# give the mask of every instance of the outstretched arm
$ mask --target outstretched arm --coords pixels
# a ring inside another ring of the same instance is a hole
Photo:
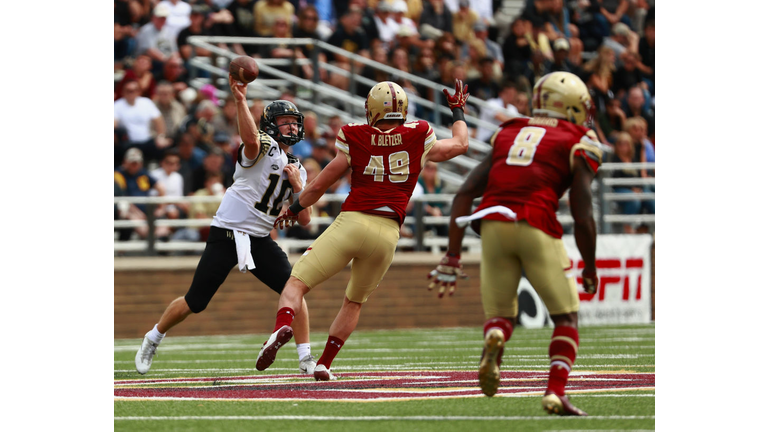
[[[466,123],[464,119],[464,107],[469,94],[467,91],[468,86],[464,84],[462,80],[455,80],[455,93],[451,96],[446,89],[443,90],[453,114],[452,138],[443,140],[438,140],[433,146],[427,156],[428,161],[440,162],[448,160],[467,151],[468,147],[468,131]]]
[[[569,196],[571,212],[574,219],[574,235],[576,243],[585,265],[582,275],[584,288],[587,293],[594,294],[597,288],[597,281],[595,257],[596,243],[596,230],[592,207],[592,201],[591,184],[594,174],[592,170],[584,159],[580,157],[574,160],[574,176]]]
[[[247,91],[247,85],[236,80],[230,74],[229,81],[231,90],[236,102],[238,128],[240,136],[245,147],[243,151],[245,155],[248,159],[256,159],[260,150],[260,146],[258,129],[248,106],[246,97]]]

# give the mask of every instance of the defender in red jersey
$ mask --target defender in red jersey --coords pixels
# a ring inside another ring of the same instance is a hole
[[[465,152],[468,148],[468,131],[462,112],[468,95],[462,82],[457,80],[455,94],[445,93],[453,113],[452,139],[437,140],[431,126],[425,121],[406,122],[408,99],[403,89],[394,82],[380,82],[371,89],[366,100],[367,124],[350,124],[342,127],[336,140],[337,155],[305,189],[291,207],[275,221],[277,228],[293,225],[302,209],[315,203],[327,189],[351,168],[351,192],[342,206],[342,211],[332,224],[307,250],[296,264],[281,296],[274,332],[265,343],[257,359],[256,369],[263,370],[271,365],[279,348],[290,340],[292,335],[291,323],[295,314],[301,310],[303,298],[311,289],[340,271],[352,261],[351,274],[342,307],[330,328],[328,342],[315,370],[315,380],[336,379],[330,371],[331,363],[357,325],[362,305],[376,288],[391,264],[399,237],[399,229],[405,218],[405,209],[426,161],[442,162]]]
[[[433,278],[430,288],[440,283],[442,293],[448,285],[450,294],[455,288],[456,276],[462,276],[460,260],[461,244],[466,225],[471,222],[482,233],[481,290],[486,320],[484,327],[484,347],[478,375],[480,388],[488,396],[495,395],[499,384],[499,370],[504,344],[511,336],[518,312],[517,291],[523,268],[531,283],[547,307],[555,326],[549,350],[550,374],[542,405],[547,412],[563,415],[587,415],[568,401],[564,389],[578,350],[578,332],[577,327],[579,300],[571,266],[561,239],[563,229],[555,217],[559,199],[570,187],[570,203],[577,245],[584,261],[583,286],[588,293],[594,293],[597,285],[595,266],[596,233],[592,210],[590,185],[602,158],[601,148],[594,133],[586,127],[591,121],[592,102],[586,87],[577,76],[565,72],[555,72],[542,77],[535,85],[533,93],[533,118],[517,118],[502,124],[491,139],[492,151],[469,175],[454,199],[451,216],[448,253],[430,274]],[[473,199],[482,195],[481,205],[469,216]]]

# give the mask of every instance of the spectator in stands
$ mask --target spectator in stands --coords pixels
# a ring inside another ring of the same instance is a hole
[[[156,89],[156,81],[152,72],[152,62],[149,56],[145,55],[139,55],[135,59],[131,68],[125,72],[123,78],[116,88],[116,101],[122,94],[122,88],[127,81],[134,80],[139,84],[141,94],[139,96],[152,99],[154,96]]]
[[[541,33],[551,40],[555,40],[558,36],[550,22],[550,15],[553,10],[554,3],[550,0],[535,0],[531,1],[528,1],[521,15],[525,19],[531,23],[533,28],[537,34]]]
[[[618,134],[614,152],[611,156],[609,160],[616,163],[626,163],[635,162],[637,158],[634,152],[634,148],[632,144],[632,140],[628,133],[622,132]],[[639,214],[644,211],[650,214],[655,214],[655,200],[642,200],[637,199],[628,201],[616,201],[621,214]],[[641,170],[633,168],[626,168],[621,170],[616,170],[612,172],[612,178],[641,178]],[[650,192],[650,188],[639,186],[630,187],[626,186],[616,186],[612,190],[617,193],[628,194],[637,193]],[[632,233],[634,230],[631,224],[625,224],[624,229],[626,233]]]
[[[183,61],[178,53],[171,55],[164,65],[162,75],[162,80],[170,82],[175,92],[178,94],[188,88],[188,76],[187,71],[183,64]]]
[[[625,125],[625,131],[628,132],[632,140],[634,152],[636,156],[635,162],[655,162],[655,148],[652,143],[648,138],[646,121],[641,117],[633,117],[626,120]],[[643,177],[653,176],[649,170],[643,169],[641,173]]]
[[[618,61],[627,50],[635,52],[637,51],[638,37],[629,27],[623,23],[616,23],[613,27],[610,37],[605,38],[603,42],[603,46],[610,47],[614,52],[617,65],[618,65]]]
[[[329,128],[332,136],[334,140],[334,143],[329,146],[332,151],[332,156],[335,156],[335,138],[337,137],[339,132],[344,124],[345,124],[341,118],[341,117],[337,115],[333,115],[327,119],[328,128]]]
[[[176,43],[176,34],[167,24],[167,18],[170,14],[170,10],[166,4],[158,4],[154,9],[151,21],[141,27],[136,37],[137,45],[136,50],[136,54],[146,54],[153,60],[153,71],[158,72],[162,69],[162,65],[167,61],[170,56],[178,51]]]
[[[643,35],[638,44],[638,52],[640,56],[640,61],[637,66],[642,72],[644,77],[650,85],[649,89],[652,94],[654,93],[653,83],[655,80],[655,21],[652,19],[646,20],[643,29]]]
[[[234,0],[226,7],[233,17],[233,22],[228,26],[226,35],[240,37],[256,37],[254,12],[256,0]],[[232,43],[232,50],[239,55],[250,55],[255,54],[258,50],[258,45],[250,44],[243,45],[239,43]]]
[[[162,0],[157,4],[162,4],[167,6],[169,11],[166,22],[166,26],[172,31],[175,37],[186,27],[190,26],[191,20],[192,6],[187,2],[179,0]]]
[[[559,71],[569,72],[574,74],[584,80],[584,73],[582,69],[572,63],[569,59],[571,48],[569,43],[565,38],[561,38],[554,41],[553,45],[553,60],[550,66],[550,71],[554,72]]]
[[[648,134],[652,136],[655,132],[655,117],[653,109],[650,108],[650,105],[646,99],[646,91],[639,85],[629,89],[626,100],[625,114],[627,118],[636,117],[641,117],[646,121],[647,125]]]
[[[459,48],[455,38],[452,33],[447,33],[447,32],[438,38],[435,44],[435,50],[439,65],[441,58],[446,58],[450,61],[457,60],[459,57]]]
[[[255,26],[254,28],[257,35],[263,37],[269,37],[273,36],[274,24],[278,17],[282,18],[288,23],[292,23],[292,19],[295,13],[295,8],[291,3],[285,0],[258,0],[254,7]]]
[[[502,84],[498,97],[487,101],[489,108],[481,108],[480,115],[480,120],[499,126],[498,125],[519,115],[517,109],[514,104],[518,93],[517,89],[514,83],[508,81]],[[481,141],[487,143],[490,139],[495,130],[483,127],[479,127],[476,134],[476,138]]]
[[[234,98],[231,94],[227,96],[221,109],[213,118],[212,122],[215,133],[224,132],[231,140],[231,137],[238,134],[238,128],[236,116],[236,106]]]
[[[407,6],[407,11],[404,16],[409,19],[416,23],[419,23],[424,6],[424,0],[404,0]]]
[[[389,65],[399,70],[407,73],[411,73],[411,62],[407,50],[403,47],[396,47],[391,52]],[[388,81],[394,82],[398,84],[410,95],[419,95],[417,88],[409,79],[394,74],[389,77]],[[414,113],[418,112],[418,107],[413,104]]]
[[[607,101],[606,110],[605,112],[598,111],[596,119],[604,136],[600,138],[601,142],[606,143],[614,143],[618,133],[624,131],[624,127],[626,120],[626,116],[621,106],[621,100],[614,98]]]
[[[504,55],[501,46],[488,38],[488,26],[482,22],[478,22],[473,26],[474,38],[472,39],[482,41],[486,50],[486,55],[491,57],[497,64],[500,71],[504,69]],[[465,43],[463,48],[464,52],[468,51],[469,46]]]
[[[452,24],[453,28],[453,34],[457,40],[463,43],[469,41],[473,36],[473,27],[479,20],[479,14],[470,8],[470,2],[467,0],[459,0],[459,10],[453,14],[453,20]]]
[[[293,28],[292,34],[294,38],[305,38],[322,39],[318,30],[319,16],[316,8],[311,5],[307,5],[299,11],[298,19]],[[298,47],[297,58],[312,58],[312,52],[315,47],[314,45],[303,45]],[[324,69],[320,67],[320,81],[324,82],[328,82],[328,72]],[[318,50],[318,61],[322,63],[328,62],[325,52]],[[314,72],[311,66],[306,73],[304,68],[302,71],[304,78],[311,79]]]
[[[202,166],[205,157],[207,153],[202,149],[196,146],[194,137],[188,132],[184,132],[179,135],[178,151],[180,159],[180,165],[179,172],[184,180],[184,195],[188,195],[195,191],[192,186],[192,175],[193,171]]]
[[[527,88],[532,88],[535,83],[543,76],[551,72],[551,66],[552,62],[547,59],[541,50],[533,50],[533,54],[531,58],[527,63],[523,71],[523,75],[527,80]]]
[[[423,48],[420,52],[414,65],[412,73],[419,77],[436,83],[440,81],[440,73],[436,65],[434,49],[429,48]],[[416,88],[419,94],[431,102],[440,102],[435,100],[435,95],[433,90],[425,86],[416,84]],[[424,106],[424,117],[432,119],[434,114],[432,107]]]
[[[136,147],[126,150],[123,165],[115,169],[114,180],[127,197],[148,197],[151,189],[155,189],[160,197],[165,195],[165,190],[162,185],[156,182],[143,167],[143,156],[141,151]],[[133,220],[146,220],[147,204],[130,204],[127,210],[118,212],[120,219]],[[154,234],[159,238],[167,237],[170,233],[169,227],[157,226]],[[135,231],[142,239],[148,236],[148,226],[136,227]],[[132,230],[128,229],[120,232],[120,241],[130,240]],[[164,206],[160,205],[158,209]]]
[[[216,132],[214,135],[214,143],[216,147],[221,153],[223,157],[223,162],[221,171],[225,179],[231,179],[233,178],[235,167],[237,151],[237,146],[233,145],[232,136],[225,132]],[[230,186],[233,180],[230,180]]]
[[[348,5],[359,8],[361,12],[361,26],[372,46],[373,45],[380,40],[380,36],[376,22],[374,18],[375,17],[375,13],[374,9],[368,7],[365,0],[349,0]]]
[[[152,170],[149,174],[153,178],[161,185],[165,192],[165,197],[184,197],[184,186],[183,178],[178,171],[180,168],[180,160],[177,148],[166,150],[158,168]],[[187,217],[189,209],[189,204],[184,202],[180,202],[166,205],[157,213],[157,217],[162,217],[170,219],[183,219]],[[150,195],[157,196],[157,190],[152,190]]]
[[[162,115],[165,126],[166,135],[172,138],[176,137],[178,130],[187,114],[186,110],[182,104],[175,98],[175,93],[172,85],[166,81],[161,81],[157,87],[154,102],[156,106]]]
[[[297,46],[284,43],[276,43],[274,44],[265,44],[260,46],[259,53],[260,57],[265,58],[291,60],[300,56],[301,51]],[[272,32],[272,36],[276,38],[291,38],[291,28],[288,20],[281,16],[277,16],[274,20]],[[293,62],[291,64],[285,65],[276,65],[272,67],[292,75],[299,75],[300,70],[304,77],[312,76],[312,65],[304,65],[300,67]],[[269,77],[277,78],[277,76],[272,76],[266,73],[264,77],[271,78]]]
[[[466,62],[467,80],[470,81],[476,79],[482,75],[480,71],[481,67],[480,63],[483,58],[487,57],[487,49],[481,40],[477,39],[473,39],[465,44],[468,48],[466,55],[462,55],[461,59]]]
[[[116,64],[120,64],[127,57],[131,56],[136,46],[135,38],[137,31],[132,24],[130,5],[128,0],[116,0],[114,3],[114,60]]]
[[[521,17],[519,17],[511,23],[511,31],[503,43],[502,50],[505,61],[505,75],[507,79],[514,80],[517,76],[521,74],[532,55],[532,40],[529,30],[532,24]]]
[[[321,137],[322,139],[314,143],[313,144],[312,153],[311,158],[318,162],[322,170],[332,159],[334,156],[329,149],[328,142],[335,143],[336,137],[329,129]]]
[[[593,97],[598,110],[604,112],[608,100],[612,98],[609,92],[613,83],[613,73],[615,70],[615,53],[610,47],[602,46],[598,51],[598,55],[584,65],[584,72],[587,79],[585,82],[590,89],[593,90]]]
[[[626,51],[621,57],[620,65],[613,75],[613,84],[612,89],[616,98],[623,98],[629,89],[636,86],[643,88],[647,88],[647,84],[643,80],[642,73],[637,66],[640,60],[640,56],[636,52]]]
[[[303,161],[311,157],[313,147],[315,143],[322,142],[324,145],[324,140],[322,140],[322,134],[318,126],[318,115],[311,111],[304,111],[304,139],[290,148],[292,153]],[[308,185],[309,180],[307,180]]]
[[[137,147],[147,153],[149,159],[156,160],[160,158],[162,150],[171,145],[172,141],[165,137],[165,124],[161,113],[150,99],[139,96],[140,88],[138,82],[134,80],[129,80],[124,83],[123,90],[123,97],[114,102],[114,129],[123,128],[126,132],[128,143],[127,147]],[[157,135],[152,137],[152,127]],[[126,149],[115,149],[121,153]]]
[[[212,122],[218,111],[218,108],[214,102],[205,98],[196,106],[194,114],[190,114],[184,122],[181,131],[190,133],[194,140],[196,146],[202,149],[207,153],[213,148],[213,136],[215,132]]]
[[[444,185],[439,176],[437,167],[437,163],[431,161],[427,161],[419,176],[418,183],[422,186],[424,195],[437,194],[442,193]],[[450,214],[450,210],[446,211],[446,202],[437,202],[424,201],[423,206],[425,216],[441,216]],[[448,226],[444,224],[436,224],[434,225],[425,225],[425,231],[430,231],[439,236],[444,237],[448,235]]]
[[[530,103],[530,99],[527,93],[519,91],[515,99],[514,104],[517,110],[519,115],[529,117],[533,116],[532,115]]]
[[[223,175],[219,172],[208,172],[205,176],[203,186],[195,191],[191,196],[198,197],[204,197],[215,196],[222,197],[225,191],[223,184]],[[199,219],[211,219],[215,216],[219,206],[219,202],[195,202],[190,205],[190,214],[192,218]],[[204,226],[199,228],[199,241],[206,241],[210,230],[210,226]]]
[[[552,0],[551,6],[548,14],[547,15],[548,21],[552,26],[557,38],[564,38],[569,40],[573,37],[578,38],[578,27],[570,22],[570,11],[564,4],[563,0]]]
[[[209,30],[210,22],[206,24],[207,15],[210,11],[205,4],[192,7],[191,13],[188,17],[189,25],[181,29],[178,34],[177,41],[178,49],[187,69],[189,68],[189,61],[193,53],[197,56],[209,56],[211,52],[206,49],[199,47],[193,47],[188,41],[189,36],[205,36],[211,34]]]
[[[251,104],[250,109],[251,114],[254,119],[256,126],[259,127],[261,117],[263,114],[265,107],[263,100],[259,99],[254,99]]]
[[[613,26],[620,22],[627,26],[631,26],[630,18],[626,15],[629,5],[629,0],[592,0],[595,9],[594,18],[594,24],[602,37],[608,37]]]
[[[445,5],[444,0],[428,0],[423,3],[423,9],[419,23],[420,34],[435,34],[437,37],[442,36],[442,33],[453,33],[453,17],[451,12]],[[380,2],[380,4],[386,2]],[[437,33],[436,31],[442,32]]]
[[[223,170],[225,158],[223,152],[217,147],[215,147],[207,154],[203,160],[203,164],[192,172],[192,190],[204,189],[206,180],[209,174],[216,173],[224,175]],[[232,181],[230,177],[229,182],[225,177],[222,181],[225,187],[229,187]]]
[[[430,40],[428,41],[422,41],[419,36],[410,26],[402,25],[396,34],[394,42],[390,50],[391,53],[394,48],[405,48],[410,64],[414,63],[421,49],[433,46],[434,42]]]
[[[386,1],[379,1],[376,7],[373,19],[376,26],[379,37],[383,44],[386,51],[388,51],[393,42],[399,26],[395,25],[395,21],[390,18],[391,12],[391,5]]]
[[[390,18],[395,24],[395,26],[398,30],[404,26],[408,27],[413,35],[418,35],[418,29],[415,22],[409,18],[405,16],[408,11],[408,6],[404,0],[396,0],[392,3],[391,8],[392,12]]]
[[[349,52],[358,54],[366,58],[370,58],[370,42],[365,33],[360,27],[361,17],[362,17],[360,9],[356,6],[348,9],[344,15],[340,18],[336,31],[331,35],[327,42],[332,45],[343,49]],[[338,74],[330,74],[329,83],[338,88],[346,90],[349,85],[349,78]],[[337,66],[350,71],[350,62],[348,58],[342,55],[336,54],[329,54],[328,56]],[[359,64],[354,68],[358,71],[363,71],[363,65]]]
[[[380,69],[371,67],[366,65],[361,74],[367,78],[377,82],[380,82],[389,80],[389,73]],[[373,60],[379,63],[388,64],[389,60],[388,52],[384,46],[381,43],[379,46],[373,47],[371,51]],[[366,91],[365,87],[361,86],[358,89],[359,94]]]

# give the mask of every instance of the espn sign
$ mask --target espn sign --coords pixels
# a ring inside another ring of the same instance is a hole
[[[653,240],[651,235],[597,235],[596,263],[599,285],[595,294],[587,294],[583,292],[581,275],[584,265],[573,236],[563,236],[563,242],[572,264],[576,264],[574,274],[576,278],[580,298],[579,325],[647,323],[651,322],[651,260],[650,251]],[[520,322],[527,327],[542,327],[550,324],[546,308],[527,279],[523,279],[518,289]]]

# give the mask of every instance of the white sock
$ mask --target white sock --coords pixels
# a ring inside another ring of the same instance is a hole
[[[302,344],[296,344],[299,360],[301,360],[308,355],[312,354],[311,353],[310,343],[306,343]]]
[[[165,336],[165,334],[159,332],[157,328],[157,324],[156,324],[153,329],[146,334],[146,337],[151,341],[159,345],[162,341]]]

